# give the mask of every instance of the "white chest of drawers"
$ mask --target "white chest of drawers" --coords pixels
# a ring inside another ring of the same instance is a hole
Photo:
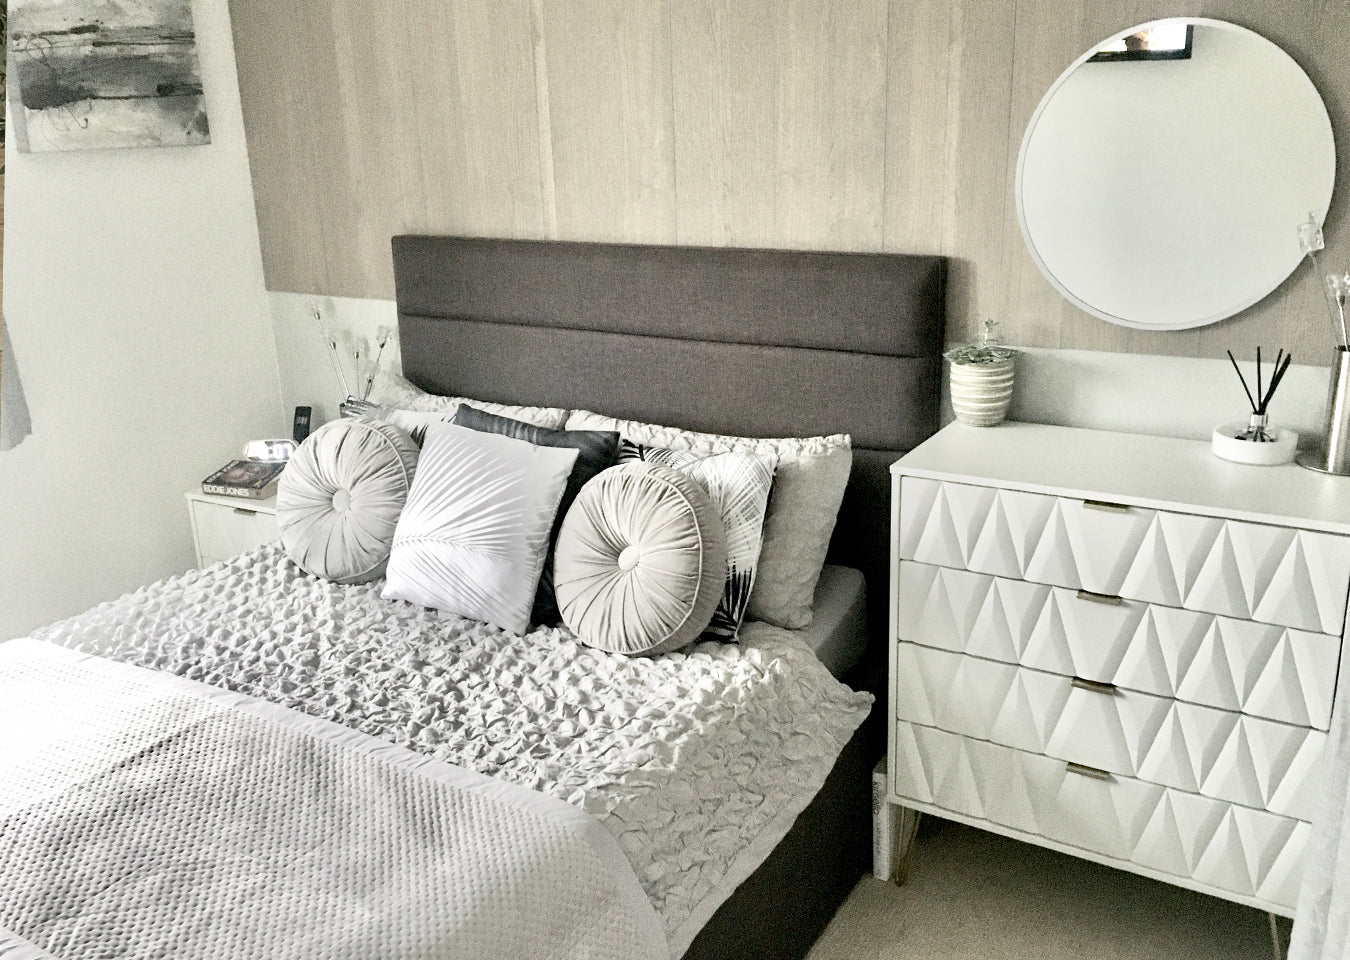
[[[889,802],[957,820],[1286,915],[1293,913],[1319,764],[1331,715],[1350,585],[1350,481],[1291,467],[1251,467],[1218,460],[1204,443],[1011,422],[990,430],[952,425],[893,465]]]
[[[205,567],[279,538],[276,516],[276,496],[261,500],[227,497],[190,491],[186,493],[198,567]]]

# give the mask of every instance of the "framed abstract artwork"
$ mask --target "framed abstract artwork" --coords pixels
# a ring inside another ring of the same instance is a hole
[[[62,151],[100,148],[199,145],[210,141],[190,0],[8,0],[9,98],[16,142],[21,152]]]

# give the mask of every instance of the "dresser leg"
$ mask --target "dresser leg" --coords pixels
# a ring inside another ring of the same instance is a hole
[[[1274,960],[1285,960],[1285,955],[1278,928],[1277,918],[1274,913],[1268,913],[1269,927],[1272,940],[1273,952]]]
[[[910,854],[921,814],[915,810],[888,801],[887,761],[883,758],[874,770],[872,782],[873,842],[873,873],[877,879],[885,881],[894,880],[897,885],[903,884],[907,877]]]
[[[897,839],[894,882],[898,885],[902,885],[906,882],[915,839],[922,814],[918,811],[897,805],[892,808],[895,812],[895,830],[894,835]]]
[[[879,880],[888,881],[892,878],[897,860],[896,851],[897,826],[896,817],[897,808],[887,800],[885,778],[884,759],[874,775],[872,804],[873,874]]]

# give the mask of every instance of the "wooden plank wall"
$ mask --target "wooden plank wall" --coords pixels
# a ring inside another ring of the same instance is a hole
[[[1202,356],[1281,345],[1313,364],[1330,350],[1325,309],[1309,272],[1302,268],[1270,298],[1236,318],[1190,333],[1140,333],[1097,321],[1062,300],[1036,270],[1020,239],[1011,187],[1023,129],[1045,90],[1077,55],[1116,30],[1159,16],[1206,15],[1246,25],[1280,44],[1307,70],[1327,103],[1337,135],[1340,187],[1327,221],[1327,266],[1350,267],[1350,5],[1343,0],[286,0],[231,0],[240,82],[268,288],[272,290],[391,299],[390,235],[412,231],[516,237],[938,253],[954,258],[950,300],[953,340],[971,338],[984,315],[1002,320],[1005,339],[1024,345]]]

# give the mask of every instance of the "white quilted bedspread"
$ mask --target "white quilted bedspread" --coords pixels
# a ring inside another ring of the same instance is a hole
[[[841,748],[869,710],[872,698],[839,684],[796,637],[765,624],[746,625],[740,645],[705,644],[654,659],[626,658],[581,647],[566,629],[540,630],[520,638],[487,625],[378,597],[380,585],[340,586],[307,576],[271,545],[224,564],[167,580],[35,633],[35,637],[267,700],[454,764],[565,800],[596,818],[616,838],[665,927],[672,954],[678,956],[731,890],[778,841],[823,782]]]
[[[578,960],[661,960],[669,956],[664,931],[612,837],[593,820],[562,801],[427,758],[333,724],[226,691],[29,640],[0,644],[0,957],[9,960],[93,960],[97,958],[212,960],[264,957],[280,960],[514,960],[551,957]]]

